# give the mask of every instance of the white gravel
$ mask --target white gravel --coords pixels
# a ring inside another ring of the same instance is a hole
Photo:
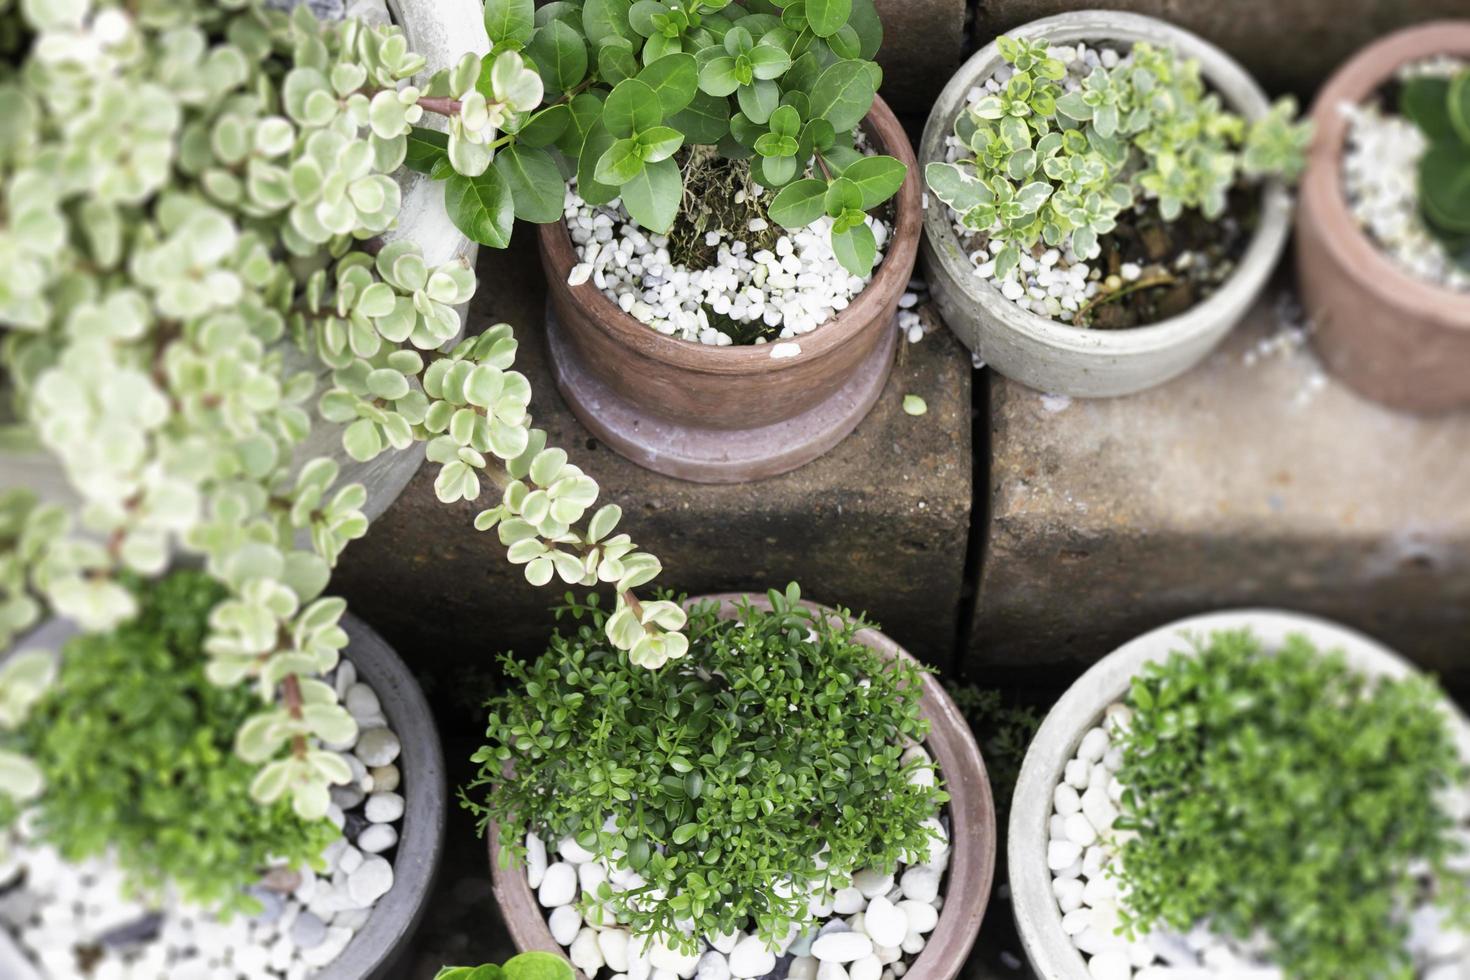
[[[1453,262],[1441,242],[1426,228],[1417,203],[1417,165],[1427,146],[1423,133],[1409,120],[1386,112],[1376,101],[1362,104],[1343,103],[1338,109],[1349,122],[1342,162],[1344,189],[1353,217],[1387,257],[1416,278],[1455,290],[1470,291],[1470,270]],[[1401,75],[1451,73],[1465,64],[1448,58],[1406,66]]]
[[[357,679],[354,665],[344,659],[332,679],[362,727],[357,741],[340,751],[357,779],[352,785],[332,787],[331,819],[344,832],[322,852],[327,871],[319,875],[307,867],[295,879],[283,868],[266,879],[284,878],[296,886],[275,891],[260,885],[251,889],[264,908],[255,918],[239,915],[227,920],[171,897],[159,909],[150,909],[122,894],[123,874],[110,857],[69,864],[52,847],[27,836],[23,817],[13,847],[0,867],[0,924],[45,978],[65,980],[306,980],[340,955],[393,884],[393,868],[388,853],[396,846],[403,810],[398,737],[388,729],[375,692]],[[80,965],[96,947],[101,954],[88,973]],[[151,928],[147,921],[154,912],[161,917]]]

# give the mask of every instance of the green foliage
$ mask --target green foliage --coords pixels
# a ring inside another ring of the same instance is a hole
[[[1271,654],[1248,632],[1221,632],[1142,670],[1127,699],[1135,714],[1121,742],[1125,757],[1117,778],[1126,786],[1119,829],[1139,831],[1123,847],[1120,879],[1129,926],[1143,931],[1156,922],[1186,930],[1206,916],[1215,930],[1244,940],[1260,930],[1273,941],[1272,959],[1292,977],[1376,978],[1412,975],[1404,948],[1405,911],[1421,899],[1416,864],[1433,869],[1440,899],[1462,923],[1470,921],[1470,888],[1446,866],[1459,849],[1441,793],[1462,788],[1467,775],[1450,733],[1443,695],[1430,679],[1368,680],[1349,668],[1340,654],[1325,654],[1299,635]]]
[[[172,884],[185,899],[234,911],[253,907],[244,890],[277,858],[298,867],[315,861],[337,832],[327,820],[303,821],[285,803],[261,807],[247,793],[253,766],[231,752],[235,732],[257,706],[248,690],[213,686],[204,676],[208,658],[202,651],[210,612],[225,590],[201,572],[177,572],[151,586],[139,587],[140,615],[111,633],[77,636],[65,646],[59,677],[17,732],[5,739],[33,759],[45,775],[45,790],[37,802],[37,834],[72,861],[114,851],[132,889],[153,896]]]
[[[1006,826],[1010,805],[1025,755],[1042,720],[1042,714],[1034,707],[1018,705],[1008,701],[1000,690],[982,688],[972,685],[946,684],[947,688],[970,727],[981,750],[995,805],[999,826]]]
[[[1095,67],[1075,91],[1066,91],[1067,66],[1050,55],[1047,43],[1003,36],[997,39],[1001,54],[1015,70],[1000,93],[987,95],[960,113],[954,134],[971,155],[957,163],[929,163],[924,176],[931,191],[959,214],[965,227],[988,234],[1005,245],[996,257],[996,274],[1005,278],[1018,266],[1021,255],[1043,241],[1048,246],[1070,246],[1084,260],[1097,257],[1100,238],[1113,230],[1120,213],[1142,200],[1155,201],[1163,218],[1173,220],[1188,206],[1214,218],[1224,210],[1227,192],[1243,174],[1294,178],[1302,169],[1309,129],[1292,121],[1296,106],[1288,98],[1253,125],[1223,108],[1219,96],[1207,90],[1198,62],[1141,42],[1113,68]]]
[[[350,739],[355,723],[318,675],[332,669],[348,639],[338,624],[346,603],[321,596],[343,548],[367,532],[365,487],[344,482],[333,458],[302,458],[316,416],[341,427],[344,452],[363,462],[422,443],[441,468],[437,488],[445,501],[479,497],[482,475],[507,493],[502,512],[519,519],[524,490],[531,520],[502,528],[502,539],[526,552],[539,543],[510,537],[545,534],[541,556],[575,545],[578,566],[558,565],[566,582],[651,580],[659,563],[612,532],[618,516],[604,513],[598,536],[571,527],[596,497],[597,485],[579,473],[533,491],[507,468],[546,437],[531,429],[527,380],[512,370],[516,342],[504,324],[443,354],[477,282],[462,258],[432,268],[414,242],[392,236],[402,200],[394,175],[402,165],[445,176],[456,216],[473,207],[480,239],[509,235],[515,188],[534,185],[545,168],[532,142],[552,137],[529,114],[542,99],[542,79],[512,50],[429,74],[398,27],[317,22],[303,3],[291,15],[243,0],[123,4],[107,0],[11,4],[1,16],[28,44],[18,68],[0,68],[0,360],[16,418],[5,437],[26,436],[57,461],[81,503],[71,511],[12,493],[0,500],[0,645],[35,623],[46,609],[90,631],[107,631],[137,614],[136,600],[119,575],[158,576],[184,551],[228,589],[209,617],[207,679],[221,685],[253,684],[262,703],[240,730],[237,751],[260,768],[250,786],[264,806],[286,797],[303,819],[325,814],[330,786],[351,776],[338,757],[310,746]],[[667,616],[622,634],[648,663],[682,653],[682,639],[663,636]],[[22,797],[36,791],[34,768],[0,754],[0,785]],[[0,705],[33,697],[33,677],[0,671]],[[540,133],[490,163],[498,131],[523,126]],[[448,132],[413,128],[428,112],[444,116]],[[549,215],[553,200],[524,199],[526,214]],[[538,579],[548,564],[527,559],[528,576]]]
[[[529,0],[487,0],[486,25],[499,57],[522,56],[538,73],[549,99],[540,111],[504,123],[505,134],[490,145],[514,148],[523,159],[519,180],[507,180],[480,194],[497,202],[489,211],[544,222],[560,219],[564,174],[577,174],[582,199],[597,205],[619,197],[636,222],[658,233],[668,233],[678,214],[686,189],[676,153],[684,147],[717,146],[725,156],[748,160],[756,182],[783,193],[796,183],[834,185],[861,156],[853,148],[852,131],[869,112],[882,75],[872,59],[882,38],[873,0],[805,0],[801,3],[776,3],[771,0],[570,0],[535,11]],[[862,217],[896,193],[905,169],[892,157],[877,157],[885,177],[867,180],[861,203],[839,209],[782,208],[771,217],[791,229],[807,226],[825,214],[839,220],[833,231],[834,248],[846,268],[859,276],[870,273],[877,254]],[[482,201],[460,195],[449,209],[469,235],[491,244],[501,244],[510,224],[486,223]]]
[[[564,957],[547,952],[531,951],[518,954],[503,965],[486,964],[478,967],[444,967],[435,975],[435,980],[572,980],[575,971]]]
[[[771,612],[742,607],[737,620],[720,620],[712,602],[691,610],[688,631],[694,655],[651,673],[603,642],[605,614],[594,605],[566,607],[579,623],[575,632],[556,635],[547,654],[531,665],[506,658],[506,672],[515,689],[490,701],[486,746],[473,757],[482,768],[461,799],[486,825],[495,819],[506,854],[521,854],[528,830],[554,841],[568,834],[593,852],[626,862],[641,878],[624,892],[605,887],[585,911],[676,942],[689,941],[676,923],[690,919],[696,935],[748,929],[773,938],[807,919],[809,892],[840,883],[861,867],[891,867],[927,853],[933,819],[947,795],[913,776],[933,764],[904,754],[906,746],[923,739],[927,726],[919,711],[920,669],[905,663],[889,663],[853,637],[865,623],[843,612],[839,621],[816,616],[800,604],[796,586],[770,594]],[[483,802],[467,795],[485,787]]]
[[[1400,96],[1400,110],[1420,128],[1430,143],[1419,164],[1418,181],[1420,209],[1427,225],[1463,264],[1470,264],[1470,68],[1450,78],[1425,76],[1412,79],[1405,83]]]

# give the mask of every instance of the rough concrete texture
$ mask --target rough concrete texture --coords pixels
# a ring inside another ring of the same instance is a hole
[[[1092,5],[1074,0],[986,0],[978,6],[974,35],[977,46],[988,43],[995,35],[1037,18],[1091,6],[1135,12],[1161,18],[1197,33],[1225,49],[1244,64],[1268,92],[1293,91],[1308,95],[1357,49],[1395,29],[1433,19],[1467,16],[1466,0],[1337,0],[1122,0]]]
[[[1360,628],[1457,683],[1470,679],[1470,493],[1470,413],[1430,421],[1394,413],[1361,399],[1326,376],[1275,298],[1269,295],[1216,353],[1197,370],[1160,389],[1122,399],[1067,403],[998,378],[991,384],[991,516],[971,642],[969,677],[989,666],[1057,675],[1079,670],[1130,637],[1183,615],[1230,607],[1271,606],[1320,614]]]
[[[503,320],[515,324],[521,344],[516,366],[532,381],[535,422],[602,486],[602,499],[624,507],[623,529],[665,563],[661,584],[692,593],[782,586],[795,579],[811,599],[866,611],[896,640],[930,663],[947,664],[961,629],[959,615],[972,497],[970,358],[942,329],[915,345],[901,344],[898,365],[871,415],[829,454],[792,473],[748,485],[707,486],[681,482],[639,468],[600,445],[573,418],[553,386],[544,355],[544,281],[524,227],[510,253],[484,249],[479,269],[482,285],[471,311],[471,332]],[[464,695],[470,705],[484,697],[485,683],[464,685],[493,673],[493,654],[509,649],[530,657],[542,650],[553,620],[547,609],[565,587],[533,588],[505,558],[497,536],[475,532],[472,518],[487,503],[440,504],[432,489],[437,466],[426,465],[395,504],[344,555],[332,585],[437,689],[431,691],[442,712],[445,695]],[[905,415],[900,402],[910,392],[927,400],[927,415]]]
[[[876,57],[885,74],[881,94],[899,116],[926,117],[937,94],[961,63],[966,37],[967,0],[874,0],[884,27],[884,42]]]

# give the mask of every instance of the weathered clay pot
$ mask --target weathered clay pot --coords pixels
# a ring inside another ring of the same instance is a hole
[[[1417,278],[1382,253],[1349,213],[1342,184],[1341,163],[1347,127],[1339,107],[1368,100],[1405,63],[1445,53],[1470,58],[1470,21],[1441,21],[1399,31],[1364,49],[1339,69],[1318,96],[1313,111],[1315,133],[1297,215],[1297,267],[1302,296],[1313,327],[1313,342],[1326,365],[1357,392],[1400,410],[1434,413],[1470,406],[1470,296]]]
[[[882,261],[866,289],[840,314],[810,333],[781,344],[783,353],[799,347],[796,355],[773,359],[774,344],[717,347],[661,335],[623,311],[591,282],[569,287],[566,277],[578,259],[564,221],[541,226],[538,233],[553,314],[547,327],[556,382],[574,413],[599,439],[640,465],[668,475],[701,482],[734,483],[774,475],[803,465],[835,446],[865,417],[880,393],[890,371],[898,337],[892,318],[913,271],[920,228],[921,192],[913,152],[900,124],[880,97],[864,123],[877,149],[906,163],[910,171],[895,199],[896,221]]]
[[[1084,959],[1063,929],[1046,856],[1054,791],[1085,733],[1101,722],[1107,707],[1125,698],[1134,676],[1146,663],[1166,660],[1173,650],[1188,650],[1188,637],[1248,627],[1270,650],[1279,647],[1289,635],[1302,634],[1322,650],[1341,650],[1350,666],[1368,676],[1395,678],[1411,675],[1417,668],[1367,636],[1324,620],[1300,614],[1267,610],[1244,610],[1208,614],[1184,619],[1140,636],[1105,657],[1076,681],[1049,712],[1025,756],[1013,799],[1008,832],[1008,870],[1017,925],[1026,954],[1037,975],[1048,980],[1092,980]],[[1443,707],[1451,721],[1461,756],[1470,761],[1470,721],[1448,701]]]
[[[948,807],[952,856],[942,890],[945,901],[938,924],[906,975],[924,980],[956,980],[979,932],[991,889],[996,849],[995,813],[989,783],[979,750],[963,716],[934,674],[924,674],[920,710],[931,726],[924,745],[939,766],[943,785],[951,797]],[[492,823],[486,831],[495,894],[504,920],[518,949],[565,953],[551,935],[544,913],[530,889],[523,865],[501,866],[497,827]],[[735,619],[739,602],[746,598],[757,608],[770,609],[765,596],[724,593],[688,599],[688,605],[710,600],[719,601],[721,619]],[[878,630],[871,628],[856,633],[857,639],[886,658],[912,660],[911,654]],[[804,602],[808,609],[832,612],[819,604]],[[576,980],[588,980],[580,970]]]
[[[980,278],[953,228],[949,209],[935,199],[926,211],[923,253],[927,280],[946,321],[964,343],[998,373],[1045,392],[1080,397],[1120,396],[1153,387],[1180,375],[1202,360],[1243,316],[1263,290],[1285,244],[1289,226],[1290,200],[1283,187],[1269,183],[1263,190],[1258,227],[1234,274],[1212,295],[1184,313],[1153,325],[1121,330],[1097,330],[1069,325],[1019,308],[987,280]],[[1198,36],[1151,17],[1114,11],[1070,12],[1034,21],[1008,33],[1058,44],[1143,41],[1171,48],[1198,61],[1207,80],[1234,110],[1250,120],[1265,114],[1270,106],[1258,85],[1236,61]],[[967,93],[1005,63],[994,41],[973,56],[949,82],[931,111],[919,149],[923,164],[945,160],[945,142],[967,100]]]
[[[337,959],[314,973],[314,980],[389,980],[404,974],[394,966],[405,952],[426,910],[441,859],[445,834],[447,789],[443,756],[437,729],[421,690],[403,661],[371,627],[349,613],[341,620],[350,642],[343,653],[378,696],[391,729],[399,736],[403,751],[397,763],[401,771],[400,793],[405,797],[405,811],[393,862],[394,887],[376,903],[370,916]],[[0,928],[0,976],[9,980],[42,980],[6,930]],[[60,649],[76,630],[69,621],[51,620],[10,649]]]
[[[427,58],[425,74],[454,65],[465,52],[487,54],[489,47],[481,0],[385,0],[393,22],[402,28],[411,50]],[[298,467],[314,457],[327,456],[339,463],[341,484],[362,482],[368,494],[362,511],[373,521],[395,501],[425,460],[423,446],[412,445],[402,450],[389,449],[372,460],[358,463],[342,447],[342,426],[320,418],[314,397],[310,402],[313,424],[305,441],[293,453],[293,463]],[[395,174],[403,199],[395,226],[383,237],[389,241],[404,238],[416,242],[431,267],[458,260],[473,269],[479,247],[454,227],[444,207],[444,183],[403,168]],[[43,450],[0,454],[0,491],[17,488],[32,491],[45,501],[75,507],[80,501],[58,460]],[[314,351],[304,351],[287,341],[280,346],[288,374],[308,370],[319,379],[318,394],[329,381],[330,370],[321,364]],[[369,19],[374,19],[372,10],[353,10]],[[423,124],[443,126],[432,115]],[[460,309],[461,323],[467,310]]]

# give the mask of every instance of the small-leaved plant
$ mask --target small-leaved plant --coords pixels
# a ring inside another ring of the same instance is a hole
[[[1072,249],[1081,260],[1099,255],[1099,240],[1115,228],[1120,214],[1142,202],[1152,202],[1164,220],[1173,221],[1186,208],[1196,208],[1212,219],[1224,211],[1228,192],[1242,176],[1294,178],[1304,166],[1308,129],[1295,121],[1295,102],[1281,99],[1266,116],[1250,123],[1224,107],[1202,78],[1199,63],[1170,49],[1139,42],[1113,69],[1098,64],[1071,92],[1067,88],[1068,68],[1043,42],[1001,35],[996,42],[1013,71],[1000,92],[986,95],[960,112],[953,130],[966,155],[956,163],[932,162],[924,171],[929,190],[959,214],[962,226],[1004,243],[995,258],[997,276],[1008,277],[1038,244]]]
[[[602,609],[570,603],[565,609],[579,625],[554,637],[548,652],[533,664],[504,659],[510,691],[490,701],[486,745],[473,758],[483,768],[460,797],[480,817],[482,833],[495,820],[506,860],[523,855],[528,832],[553,842],[569,835],[589,851],[637,874],[618,889],[606,883],[582,904],[588,922],[624,925],[634,933],[687,948],[695,936],[748,931],[773,940],[808,922],[811,895],[846,884],[856,870],[926,859],[936,834],[938,809],[949,797],[935,785],[933,763],[906,750],[927,734],[919,706],[922,671],[910,662],[886,659],[854,636],[866,624],[846,612],[827,617],[802,606],[796,586],[769,593],[770,612],[743,603],[735,619],[723,619],[712,601],[696,605],[689,613],[690,656],[650,673],[605,642]]]
[[[494,132],[540,98],[541,78],[509,49],[430,73],[398,27],[315,20],[304,3],[290,15],[244,0],[126,4],[112,0],[0,0],[0,39],[20,50],[0,67],[0,352],[11,407],[3,441],[51,454],[79,502],[70,508],[20,492],[0,496],[0,648],[49,610],[89,631],[108,631],[138,614],[138,602],[121,575],[160,576],[178,553],[192,556],[227,590],[209,616],[207,677],[220,686],[249,685],[258,708],[239,728],[237,751],[258,770],[250,786],[263,807],[287,797],[302,818],[321,818],[344,771],[310,745],[349,741],[356,723],[318,676],[335,668],[346,641],[343,600],[322,595],[343,548],[367,531],[365,487],[344,481],[332,457],[299,458],[317,417],[341,427],[343,452],[357,462],[419,446],[438,467],[435,489],[444,502],[494,495],[475,526],[493,529],[532,583],[613,584],[620,604],[607,623],[612,641],[650,667],[684,653],[683,613],[674,603],[638,602],[632,591],[657,576],[660,563],[617,532],[618,507],[594,509],[599,487],[531,424],[529,381],[513,368],[517,342],[503,323],[453,345],[476,277],[463,259],[431,267],[416,244],[393,234],[402,199],[395,172],[414,159],[413,125],[440,116],[451,156],[467,170],[486,163]],[[51,675],[25,653],[0,672],[0,726],[13,729]],[[0,792],[24,801],[40,791],[37,768],[13,753],[0,755]]]
[[[654,233],[669,233],[686,198],[682,163],[695,153],[748,161],[753,181],[776,192],[767,206],[770,218],[794,231],[830,216],[832,249],[848,272],[866,277],[875,265],[877,245],[866,215],[898,192],[907,168],[892,156],[862,154],[854,146],[854,130],[868,114],[882,78],[874,57],[883,33],[872,0],[561,0],[536,9],[533,0],[486,0],[484,17],[495,52],[516,52],[538,71],[546,100],[538,111],[494,121],[503,131],[486,145],[493,162],[477,148],[471,160],[453,137],[416,129],[408,165],[447,180],[446,201],[458,226],[478,241],[503,246],[516,218],[545,224],[562,218],[566,179],[575,175],[579,197],[592,206],[620,199],[632,219]],[[450,86],[466,106],[499,87],[492,70],[455,76],[476,86]],[[516,109],[530,104],[530,85],[511,99]]]
[[[259,908],[246,891],[270,866],[318,866],[323,849],[338,835],[330,822],[300,818],[285,799],[263,807],[248,795],[253,766],[233,753],[236,730],[257,710],[257,701],[246,688],[214,686],[206,677],[208,658],[203,649],[211,611],[226,590],[202,572],[177,572],[155,583],[126,582],[139,598],[139,615],[111,632],[79,635],[67,642],[56,682],[32,704],[26,722],[0,731],[0,746],[30,761],[43,778],[27,820],[33,839],[54,846],[66,860],[79,861],[112,853],[131,892],[155,900],[171,889],[187,901],[228,912]],[[318,765],[346,768],[336,754],[312,749]],[[0,796],[0,823],[16,816],[16,806]],[[53,672],[58,670],[54,656],[39,653]]]
[[[1419,205],[1426,224],[1445,244],[1453,257],[1470,267],[1470,69],[1463,69],[1451,77],[1419,76],[1406,81],[1401,89],[1399,102],[1401,111],[1420,128],[1430,144],[1420,160],[1418,174]]]
[[[1429,678],[1369,679],[1349,667],[1341,654],[1324,652],[1300,635],[1271,652],[1248,631],[1217,633],[1136,675],[1127,700],[1134,713],[1121,741],[1124,757],[1118,777],[1125,787],[1118,829],[1135,832],[1123,847],[1119,881],[1125,925],[1136,935],[1157,924],[1186,931],[1205,918],[1217,933],[1243,940],[1262,934],[1271,941],[1270,957],[1291,978],[1367,979],[1413,976],[1407,949],[1407,911],[1432,896],[1461,928],[1470,924],[1470,881],[1454,868],[1462,847],[1445,793],[1465,793],[1467,773],[1450,730],[1443,694]]]
[[[519,954],[506,961],[503,965],[487,964],[476,967],[444,967],[436,974],[434,980],[572,980],[575,974],[572,967],[564,957],[552,953],[537,951],[527,951]]]

